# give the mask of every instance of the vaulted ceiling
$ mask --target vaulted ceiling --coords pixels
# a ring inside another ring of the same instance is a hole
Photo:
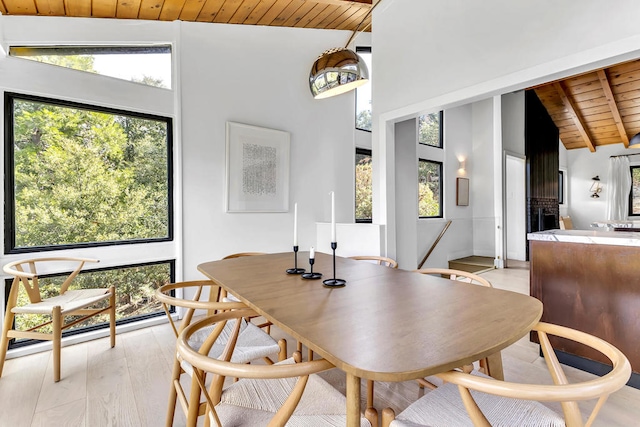
[[[598,146],[621,143],[628,148],[630,139],[640,131],[640,59],[586,73],[538,86],[533,88],[559,130],[561,141],[567,149],[587,148],[594,153]]]
[[[0,0],[0,13],[7,15],[30,15],[134,19],[169,21],[175,20],[239,24],[347,30],[369,30],[371,19],[369,12],[372,7],[372,0]]]

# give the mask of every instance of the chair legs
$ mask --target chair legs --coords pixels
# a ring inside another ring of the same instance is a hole
[[[116,341],[116,294],[115,287],[113,284],[110,288],[110,297],[109,299],[110,309],[109,313],[110,317],[110,344],[111,348],[115,347]]]
[[[13,323],[15,316],[15,314],[9,310],[8,310],[5,316],[0,344],[0,378],[2,374],[9,343],[8,333]]]
[[[53,335],[52,339],[53,343],[53,360],[54,378],[54,382],[59,382],[61,374],[60,371],[60,362],[62,326],[61,306],[54,306],[52,314],[52,323]]]

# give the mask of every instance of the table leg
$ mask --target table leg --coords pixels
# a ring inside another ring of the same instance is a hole
[[[347,413],[347,427],[356,427],[360,426],[360,418],[361,420],[360,407],[361,381],[359,377],[347,372],[346,377]]]
[[[486,370],[487,370],[486,374],[496,379],[504,381],[504,376],[502,360],[501,356],[501,352],[497,352],[488,357],[487,356],[487,361],[488,365]]]

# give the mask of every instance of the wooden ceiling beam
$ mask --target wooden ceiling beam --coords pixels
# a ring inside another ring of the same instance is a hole
[[[597,73],[599,80],[604,92],[615,123],[625,148],[629,148],[629,139],[623,124],[621,116],[619,111],[607,76],[605,70],[598,70]]]
[[[553,85],[557,92],[560,97],[563,104],[568,111],[574,122],[587,147],[592,152],[596,152],[595,147],[589,136],[587,131],[582,120],[577,111],[573,102],[567,95],[561,83],[557,82],[554,82]]]

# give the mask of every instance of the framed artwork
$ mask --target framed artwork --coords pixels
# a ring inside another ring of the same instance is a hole
[[[226,122],[226,189],[225,204],[226,212],[288,212],[289,186],[289,164],[290,136],[288,132],[231,122]]]
[[[458,177],[456,184],[456,205],[461,206],[469,206],[469,178],[462,178]]]

